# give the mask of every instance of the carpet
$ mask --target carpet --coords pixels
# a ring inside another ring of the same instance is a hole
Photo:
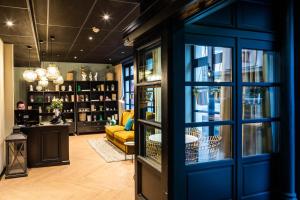
[[[112,144],[105,138],[101,138],[97,139],[92,139],[88,140],[89,145],[107,162],[109,163],[112,162],[124,161],[125,159],[125,153]],[[132,155],[127,155],[126,158],[130,160]]]

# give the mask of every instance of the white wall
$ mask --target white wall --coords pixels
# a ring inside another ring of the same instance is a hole
[[[0,173],[1,173],[3,169],[5,164],[4,149],[5,131],[5,118],[4,111],[3,113],[5,107],[4,102],[4,52],[4,44],[2,40],[0,38]]]
[[[94,74],[96,72],[98,72],[98,80],[105,80],[105,74],[107,70],[107,66],[109,66],[110,70],[114,69],[111,64],[100,64],[80,63],[59,62],[54,62],[58,67],[64,79],[66,79],[66,76],[67,72],[71,71],[75,71],[76,75],[75,80],[81,80],[80,71],[81,67],[85,67]],[[17,101],[22,100],[26,102],[27,98],[26,95],[26,84],[24,80],[23,79],[22,75],[26,68],[24,67],[15,67],[14,70],[15,83],[14,81],[15,86],[15,94],[14,92],[15,98],[14,103],[19,102]],[[42,62],[42,64],[43,68],[47,68],[47,67],[50,62]]]

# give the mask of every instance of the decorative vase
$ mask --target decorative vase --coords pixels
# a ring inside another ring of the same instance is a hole
[[[60,114],[60,110],[58,109],[54,109],[54,113],[57,118]]]

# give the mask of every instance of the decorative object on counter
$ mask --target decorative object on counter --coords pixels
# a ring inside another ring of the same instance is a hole
[[[43,87],[39,85],[37,85],[36,88],[36,90],[40,92],[41,90],[42,92]]]
[[[91,115],[87,115],[87,121],[90,122],[91,122]]]
[[[59,85],[55,85],[55,91],[59,91],[60,86]]]
[[[29,91],[31,91],[32,93],[33,89],[33,85],[30,85],[29,87]]]
[[[66,80],[69,81],[73,81],[74,79],[74,71],[70,71],[68,72],[67,73]]]
[[[86,113],[82,112],[83,113],[79,113],[79,121],[84,122],[82,121],[86,121]]]
[[[61,99],[58,99],[54,97],[52,100],[51,105],[51,109],[53,109],[56,117],[57,117],[59,116],[61,111],[63,107],[63,104]]]
[[[72,91],[72,86],[70,84],[68,87],[68,91],[72,92],[70,91]]]
[[[93,81],[92,71],[91,73],[90,71],[89,76],[89,80],[92,81]]]
[[[94,81],[98,81],[98,72],[95,72],[94,79]]]
[[[5,140],[6,146],[6,166],[5,177],[6,179],[11,178],[24,177],[28,176],[27,171],[27,136],[20,132],[18,133],[9,135]]]
[[[107,66],[107,68],[106,72],[107,70],[106,75],[106,80],[109,81],[113,81],[114,79],[114,74],[112,70],[111,71],[110,66]]]
[[[33,103],[34,101],[34,99],[33,95],[30,95],[30,102]]]
[[[86,67],[81,67],[80,71],[81,69],[81,80],[83,81],[87,81],[87,74],[86,70],[87,72]]]

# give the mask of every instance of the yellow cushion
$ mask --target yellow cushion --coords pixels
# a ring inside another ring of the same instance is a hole
[[[134,139],[134,131],[121,131],[114,133],[114,137],[122,142],[131,141],[135,140]]]
[[[110,135],[113,136],[114,136],[115,132],[122,131],[124,130],[124,126],[114,125],[116,126],[106,126],[105,128],[105,132]]]
[[[128,119],[135,117],[134,116],[134,111],[132,110],[130,111],[126,111],[122,113],[122,117],[121,121],[122,119],[121,124],[123,126],[125,126],[126,122],[127,124]]]

